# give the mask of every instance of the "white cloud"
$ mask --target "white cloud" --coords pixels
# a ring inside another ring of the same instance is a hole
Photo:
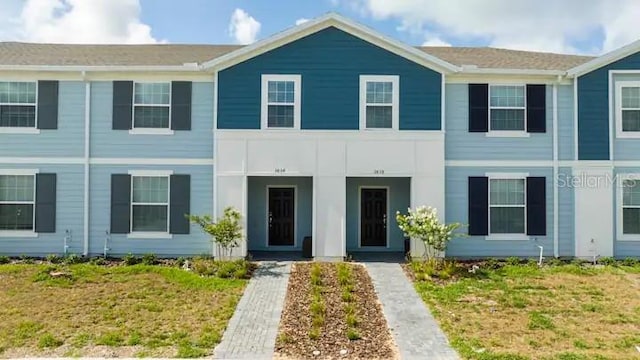
[[[442,46],[449,47],[453,45],[437,36],[433,36],[435,37],[429,37],[423,42],[422,46]]]
[[[295,26],[300,25],[309,21],[309,19],[305,18],[301,18],[297,20],[296,19]]]
[[[236,8],[232,14],[229,26],[229,35],[234,38],[237,43],[242,44],[249,44],[255,42],[258,34],[261,28],[261,23],[242,9]]]
[[[444,33],[447,38],[454,38],[464,41],[483,39],[491,46],[529,50],[560,52],[603,52],[610,51],[640,38],[640,28],[637,23],[640,12],[640,1],[636,0],[544,0],[528,1],[494,0],[342,0],[343,5],[356,6],[376,19],[397,19],[400,23],[399,30],[415,33],[430,33],[441,38]],[[598,43],[594,37],[599,32],[604,33],[604,40]],[[576,48],[576,43],[581,43],[580,49]]]
[[[4,19],[14,19],[0,21],[0,37],[4,40],[12,40],[36,42],[71,43],[154,43],[158,41],[152,36],[150,26],[141,22],[140,17],[141,10],[139,0],[29,0],[23,1],[5,0],[9,5],[10,10],[4,9],[5,13],[0,11],[0,16]]]

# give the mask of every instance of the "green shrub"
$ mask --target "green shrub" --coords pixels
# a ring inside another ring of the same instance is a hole
[[[54,264],[58,264],[62,262],[63,260],[64,259],[56,254],[48,254],[45,258],[47,262]]]
[[[94,259],[93,257],[90,261],[91,264],[99,266],[103,266],[108,264],[108,262],[105,258],[101,257],[95,257]]]
[[[141,259],[141,263],[145,265],[156,265],[158,262],[157,256],[154,254],[150,253],[148,254],[144,254]]]
[[[0,256],[0,264],[6,264],[10,263],[10,258],[7,256]]]
[[[546,259],[546,264],[550,266],[560,266],[564,264],[564,263],[561,259],[557,258],[551,258],[547,260]]]
[[[63,262],[66,264],[77,264],[82,263],[84,262],[84,258],[76,254],[70,254],[70,255],[65,256]]]
[[[38,347],[41,348],[52,348],[61,346],[63,343],[63,341],[55,338],[54,336],[48,333],[47,333],[40,337],[40,338],[38,342]]]
[[[194,273],[203,276],[213,276],[222,278],[249,279],[255,266],[254,264],[246,260],[225,261],[215,260],[213,258],[203,257],[195,257],[191,263],[191,267]]]
[[[623,265],[632,267],[640,265],[640,259],[627,257],[623,260],[622,261]]]
[[[519,265],[521,263],[521,259],[518,257],[509,257],[505,260],[508,265]]]
[[[489,258],[484,261],[484,267],[488,268],[489,269],[498,269],[502,267],[503,266],[501,262],[498,260],[494,258]]]
[[[123,257],[123,261],[125,265],[129,265],[129,266],[138,264],[140,261],[140,259],[131,253],[129,253]]]
[[[611,257],[602,257],[597,260],[597,262],[600,264],[607,266],[616,266],[617,264],[617,262],[615,258]]]
[[[358,340],[361,338],[359,334],[355,329],[351,328],[347,330],[347,338],[350,340]]]

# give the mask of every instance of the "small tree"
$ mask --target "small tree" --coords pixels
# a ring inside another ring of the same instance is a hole
[[[241,214],[232,207],[226,207],[222,217],[218,218],[214,223],[210,215],[199,216],[195,215],[187,216],[192,223],[198,224],[203,231],[211,235],[213,241],[216,245],[217,252],[223,260],[231,257],[233,248],[238,246],[239,242],[242,238],[242,227],[240,223]]]
[[[424,256],[429,260],[435,259],[441,253],[445,250],[449,241],[456,236],[462,236],[454,231],[463,225],[457,223],[445,224],[441,224],[438,219],[436,208],[421,206],[413,210],[409,208],[406,216],[397,211],[396,218],[399,228],[404,232],[405,236],[422,241],[425,246],[425,252]]]

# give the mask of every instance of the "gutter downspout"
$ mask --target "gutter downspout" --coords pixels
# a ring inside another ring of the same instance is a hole
[[[91,107],[90,103],[91,97],[91,90],[90,81],[87,80],[85,71],[82,71],[82,77],[85,84],[85,107],[84,150],[84,197],[83,228],[83,233],[84,245],[83,256],[88,256],[89,252],[89,213],[90,203],[89,199],[90,193],[89,163],[90,149],[90,119]]]
[[[559,222],[559,217],[558,210],[559,206],[558,195],[558,178],[559,174],[558,163],[558,84],[561,80],[561,76],[558,76],[557,80],[553,85],[553,113],[552,117],[553,125],[553,242],[554,258],[559,258],[559,228],[558,230]]]

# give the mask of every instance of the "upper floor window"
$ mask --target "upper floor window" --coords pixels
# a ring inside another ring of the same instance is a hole
[[[489,234],[525,234],[525,214],[526,208],[525,185],[525,177],[521,178],[489,178],[489,185],[490,188],[489,193]]]
[[[0,82],[0,127],[36,128],[36,107],[37,87],[36,82]]]
[[[161,83],[134,83],[133,120],[133,129],[170,129],[171,95],[171,83],[167,82]]]
[[[131,232],[156,232],[165,233],[169,231],[169,176],[140,176],[132,175],[131,224]]]
[[[399,115],[399,76],[394,76],[361,75],[360,78],[360,129],[398,129]]]
[[[616,105],[616,111],[617,133],[619,137],[640,137],[640,82],[630,82],[626,81],[617,83],[616,96],[617,100]]]
[[[34,231],[35,185],[35,175],[0,175],[0,231]]]
[[[262,105],[261,109],[262,125],[263,129],[269,128],[276,129],[300,129],[301,100],[301,75],[262,75]]]
[[[489,131],[525,131],[526,127],[526,110],[525,85],[490,85],[490,100],[489,113],[490,123]]]

